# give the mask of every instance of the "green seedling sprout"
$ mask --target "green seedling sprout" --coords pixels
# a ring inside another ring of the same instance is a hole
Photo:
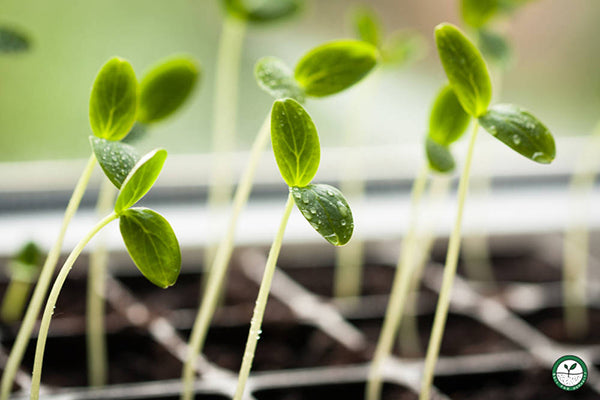
[[[589,214],[592,206],[590,196],[593,190],[598,166],[597,156],[600,145],[600,123],[598,123],[589,138],[585,143],[580,156],[577,161],[569,184],[570,202],[570,217],[564,232],[563,247],[563,294],[564,322],[566,331],[569,336],[575,338],[581,338],[588,332],[589,324],[586,295],[587,291],[587,271],[589,263],[589,249],[590,243],[589,234]]]
[[[529,112],[511,104],[490,105],[492,94],[492,86],[487,67],[479,51],[464,35],[459,29],[447,22],[436,26],[435,36],[438,52],[447,77],[463,109],[476,120],[472,132],[462,173],[459,181],[457,214],[453,231],[450,236],[442,283],[425,361],[424,372],[420,395],[421,400],[429,399],[434,371],[438,356],[448,311],[451,290],[456,270],[460,246],[462,218],[469,180],[472,159],[479,125],[500,141],[523,156],[541,164],[551,163],[555,157],[555,143],[551,134],[545,126]]]
[[[248,25],[263,25],[286,19],[296,15],[300,11],[302,2],[298,0],[287,0],[252,2],[244,0],[222,0],[225,14],[218,46],[215,69],[216,73],[213,103],[213,111],[214,115],[211,144],[212,154],[220,155],[232,150],[236,141],[236,127],[239,91],[239,78],[244,39]],[[229,203],[233,189],[233,174],[229,161],[219,157],[213,165],[208,193],[207,208],[211,217],[215,214],[219,207]],[[208,267],[212,265],[216,251],[217,241],[209,242],[204,253],[204,262],[205,270],[209,271]],[[208,229],[210,233],[217,230],[215,225],[217,221],[209,220]],[[202,287],[206,286],[208,274],[206,273]],[[208,237],[214,236],[209,233]]]
[[[138,269],[149,281],[161,288],[167,288],[176,282],[181,266],[181,254],[177,239],[171,227],[165,218],[151,209],[140,207],[133,207],[153,186],[164,164],[167,154],[164,149],[156,149],[143,156],[131,169],[121,182],[123,172],[130,167],[130,162],[116,163],[105,173],[112,182],[118,182],[120,189],[113,211],[99,221],[78,243],[68,257],[60,270],[51,290],[43,313],[36,347],[32,380],[31,399],[38,400],[44,352],[52,315],[62,287],[74,263],[89,241],[104,227],[114,220],[119,220],[120,231],[127,250]],[[120,157],[122,153],[116,153],[114,157]]]
[[[9,283],[3,299],[0,314],[2,321],[9,323],[15,322],[21,319],[26,304],[33,285],[37,280],[44,259],[44,255],[41,249],[33,242],[27,242],[12,259],[8,262],[7,271],[9,278]]]
[[[378,60],[378,50],[370,44],[354,40],[341,40],[327,43],[317,47],[303,56],[293,71],[282,61],[274,57],[266,57],[259,60],[255,68],[255,77],[260,87],[276,99],[293,98],[299,103],[310,97],[322,97],[335,94],[347,89],[360,81],[374,68]],[[184,384],[182,399],[193,400],[193,390],[195,363],[198,355],[202,350],[211,320],[215,310],[220,290],[224,281],[233,249],[234,239],[238,218],[248,199],[252,186],[258,162],[268,142],[272,114],[268,114],[252,146],[249,159],[233,198],[232,209],[226,232],[218,246],[195,322],[191,333],[188,350],[188,356],[184,365],[182,377]]]
[[[90,109],[90,122],[95,135],[102,138],[116,140],[125,136],[133,124],[137,105],[137,84],[132,67],[128,62],[119,58],[113,58],[102,68],[97,77],[90,103],[95,103],[94,109]],[[57,238],[50,250],[41,271],[29,305],[7,361],[0,386],[0,400],[8,400],[14,379],[22,359],[32,331],[49,287],[60,253],[66,232],[72,218],[76,212],[97,161],[94,153],[92,152],[69,200]],[[111,120],[102,120],[100,109],[112,114]],[[102,92],[106,97],[97,94]],[[93,111],[97,115],[91,115]],[[120,102],[115,101],[122,98]]]
[[[363,41],[377,47],[381,56],[380,61],[381,68],[375,76],[380,79],[372,79],[369,88],[372,92],[376,91],[381,78],[384,69],[395,70],[411,64],[421,58],[425,53],[427,48],[421,35],[413,31],[404,29],[395,31],[388,34],[374,10],[365,5],[352,8],[350,16],[351,25],[357,37]],[[355,232],[353,244],[336,249],[335,272],[334,276],[333,293],[335,297],[353,297],[359,295],[362,283],[364,256],[364,243]],[[341,167],[340,189],[349,197],[358,199],[364,196],[364,181],[361,176],[363,167],[357,160],[349,158]],[[364,130],[356,128],[360,121],[355,118],[348,118],[347,133],[344,137],[346,147],[356,147],[364,144]],[[363,109],[366,105],[364,100],[372,98],[366,92],[354,97],[356,101],[355,109]]]
[[[194,59],[185,55],[178,55],[159,61],[145,72],[139,84],[136,117],[136,124],[121,141],[131,143],[140,141],[152,127],[173,115],[189,98],[200,78],[200,67]],[[90,256],[90,264],[88,276],[88,291],[86,316],[87,324],[88,379],[91,386],[102,386],[106,384],[108,365],[104,328],[106,268],[108,264],[108,253],[103,238],[99,237]],[[116,195],[116,188],[120,187],[125,175],[140,158],[136,150],[117,141],[108,141],[93,137],[92,147],[103,170],[107,173],[108,179],[103,180],[98,197],[96,211],[99,217],[106,215],[112,209]]]
[[[320,160],[320,145],[316,128],[311,118],[301,105],[293,99],[275,100],[271,114],[271,137],[274,155],[280,172],[289,189],[289,195],[277,234],[270,249],[251,322],[250,328],[241,366],[234,400],[241,400],[251,368],[257,344],[261,331],[261,326],[269,292],[288,219],[295,204],[314,229],[330,243],[336,246],[344,245],[351,239],[354,225],[350,207],[340,191],[331,186],[311,183],[317,171]]]
[[[430,115],[428,133],[425,140],[425,150],[427,162],[421,169],[413,183],[411,194],[409,227],[407,233],[403,239],[389,301],[382,328],[373,359],[369,374],[365,396],[367,400],[377,400],[381,397],[383,364],[390,354],[404,315],[409,293],[420,282],[420,272],[429,252],[431,240],[428,235],[427,240],[419,240],[417,227],[420,223],[417,218],[427,184],[428,177],[432,172],[446,174],[454,170],[455,161],[448,147],[462,137],[468,126],[471,118],[463,109],[451,86],[446,84],[439,92],[434,102]],[[415,332],[409,331],[409,339],[417,336]],[[433,187],[429,190],[434,193]],[[412,324],[413,330],[417,327]]]

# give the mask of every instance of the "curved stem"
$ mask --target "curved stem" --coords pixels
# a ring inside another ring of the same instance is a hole
[[[268,142],[270,130],[270,115],[267,115],[253,144],[248,162],[241,180],[235,192],[231,214],[226,234],[222,239],[217,249],[215,258],[210,270],[204,293],[191,334],[188,349],[188,356],[183,369],[183,383],[184,387],[182,399],[187,400],[193,399],[193,388],[196,360],[203,348],[204,343],[219,297],[220,290],[225,277],[233,249],[235,233],[239,216],[248,201],[259,160]]]
[[[63,285],[74,263],[84,248],[94,235],[110,222],[118,218],[117,214],[113,212],[99,222],[83,237],[70,254],[63,265],[52,287],[43,313],[38,336],[35,355],[32,379],[32,383],[30,400],[38,400],[40,386],[43,358],[49,327],[57,300]]]
[[[88,184],[91,175],[96,164],[96,157],[92,154],[76,185],[65,212],[60,230],[53,246],[50,250],[43,266],[33,294],[15,341],[10,352],[2,378],[0,390],[0,400],[7,400],[10,394],[15,376],[21,362],[38,315],[45,297],[61,251],[66,232],[71,220],[78,208],[82,197]]]
[[[105,239],[102,234],[98,239],[95,247],[90,255],[88,276],[86,321],[87,325],[87,345],[88,379],[90,386],[105,386],[107,379],[108,366],[105,334],[104,330],[106,273],[108,261],[108,252]],[[101,186],[96,207],[96,212],[100,217],[110,212],[113,206],[116,193],[116,188],[108,179],[104,179]]]
[[[470,140],[467,154],[458,189],[458,198],[457,213],[454,228],[449,239],[448,250],[444,270],[443,279],[435,314],[432,331],[430,338],[425,361],[424,372],[421,385],[420,400],[429,400],[431,387],[433,380],[434,372],[438,357],[449,307],[452,286],[456,272],[460,247],[461,237],[462,220],[465,202],[468,190],[471,165],[478,131],[478,122],[476,119],[473,129]]]
[[[209,217],[213,216],[218,207],[229,203],[232,190],[232,172],[229,161],[223,158],[223,153],[230,151],[234,148],[237,114],[238,92],[242,50],[246,27],[245,23],[237,18],[228,15],[224,18],[219,44],[216,65],[216,76],[213,103],[214,122],[212,134],[212,153],[215,157],[212,167],[207,206]],[[214,243],[208,242],[204,256],[205,268],[212,264],[215,250]],[[209,220],[209,232],[218,232],[219,221]]]
[[[382,382],[382,368],[385,361],[391,353],[395,337],[399,328],[405,306],[406,299],[411,280],[416,249],[416,235],[418,210],[421,199],[426,186],[429,168],[426,166],[422,167],[413,184],[411,195],[410,218],[408,231],[402,243],[400,255],[398,260],[392,289],[382,328],[369,373],[365,399],[370,400],[378,400],[381,396]]]
[[[269,293],[284,235],[288,220],[294,205],[293,197],[290,191],[280,225],[271,247],[266,263],[264,272],[251,321],[248,337],[238,378],[238,384],[233,400],[242,400],[245,387],[251,368],[257,344],[261,331],[261,327]]]

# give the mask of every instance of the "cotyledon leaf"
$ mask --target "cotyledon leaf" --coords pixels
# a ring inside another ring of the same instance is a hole
[[[320,144],[316,128],[310,116],[298,102],[290,98],[282,100],[276,100],[273,105],[271,113],[271,140],[274,154],[280,173],[288,186],[306,186],[311,182],[317,172],[320,161]]]
[[[455,167],[455,162],[453,157],[449,150],[448,146],[443,145],[438,143],[428,136],[426,139],[426,154],[430,168],[436,172],[445,173],[452,171]]]
[[[337,247],[346,244],[350,239],[352,235],[354,227],[354,223],[351,210],[346,200],[340,191],[334,187],[323,184],[312,184],[305,187],[294,187],[290,188],[296,204],[303,215],[315,230],[329,242]]]
[[[360,39],[377,47],[381,45],[382,30],[383,32],[382,25],[376,13],[369,7],[362,5],[356,7],[353,11],[352,16],[353,26],[357,34]]]
[[[146,208],[129,208],[120,217],[120,230],[128,252],[141,273],[152,283],[162,288],[172,286],[176,281],[179,275],[181,266],[181,255],[179,243],[172,228],[166,219],[156,212]]]
[[[122,184],[122,187],[116,200],[114,209],[117,214],[121,214],[123,211],[132,206],[137,202],[151,189],[159,175],[167,156],[166,150],[162,149],[156,149],[143,156],[134,166]]]
[[[510,104],[500,104],[491,107],[487,113],[478,119],[482,127],[495,137],[517,152],[530,159],[538,163],[547,164],[552,162],[556,154],[555,142],[553,137],[548,128],[529,112],[514,105]]]
[[[440,58],[449,81],[464,110],[473,117],[478,117],[485,114],[490,103],[492,94],[492,85],[487,67],[479,51],[474,45],[458,28],[451,24],[443,23],[435,27],[435,39]]]
[[[136,149],[131,146],[120,141],[111,141],[93,136],[90,136],[89,139],[95,156],[108,179],[120,190],[122,184],[137,162],[139,161],[140,157]]]
[[[17,53],[27,51],[30,47],[30,39],[23,33],[8,27],[0,27],[0,53]]]
[[[262,0],[259,2],[247,0],[223,0],[226,8],[229,14],[246,21],[257,23],[264,23],[283,19],[291,16],[297,13],[301,8],[301,0]]]
[[[302,104],[305,98],[303,90],[298,85],[293,75],[293,71],[281,60],[275,57],[263,57],[256,63],[254,73],[256,81],[261,88],[276,99],[288,98],[292,98]]]
[[[450,85],[446,85],[439,92],[434,102],[430,115],[428,136],[438,144],[446,146],[454,142],[460,138],[468,127],[471,117],[465,112]]]

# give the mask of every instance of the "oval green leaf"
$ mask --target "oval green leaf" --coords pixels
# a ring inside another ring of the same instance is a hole
[[[175,57],[160,62],[149,70],[144,76],[140,83],[137,120],[143,123],[152,123],[163,119],[169,116],[179,109],[184,102],[188,99],[199,79],[200,73],[200,68],[197,62],[190,57]]]
[[[137,99],[137,81],[132,66],[125,60],[115,57],[107,62],[98,73],[92,89],[89,107],[89,115],[91,127],[95,136],[110,140],[120,140],[130,131],[136,119]]]
[[[553,137],[545,125],[529,112],[511,104],[502,104],[494,106],[484,115],[478,119],[483,128],[495,137],[520,154],[538,163],[547,164],[552,162],[556,155],[555,142]]]
[[[120,189],[122,184],[135,165],[138,161],[140,157],[135,148],[120,141],[112,141],[90,136],[90,141],[94,154],[105,174],[108,178],[116,187]]]
[[[256,63],[254,72],[256,81],[261,88],[276,99],[288,98],[292,98],[300,103],[304,103],[304,95],[303,91],[298,85],[293,76],[293,73],[283,61],[275,57],[263,57]]]
[[[301,0],[263,0],[254,4],[248,0],[224,0],[224,2],[227,12],[234,17],[250,22],[259,23],[271,22],[289,17],[297,13],[301,8]]]
[[[317,130],[310,116],[299,103],[292,99],[275,100],[271,113],[271,138],[274,155],[280,172],[288,186],[305,186],[309,184],[317,172],[320,161],[320,145]]]
[[[384,42],[380,50],[382,63],[391,66],[402,66],[419,60],[425,56],[427,52],[427,45],[422,35],[416,31],[408,30],[399,30],[392,33]]]
[[[30,39],[23,33],[13,29],[6,27],[0,27],[0,53],[17,53],[27,51],[30,47]]]
[[[463,21],[468,25],[475,28],[479,28],[485,25],[496,15],[500,8],[500,0],[461,0],[461,13]]]
[[[512,53],[511,48],[506,38],[501,35],[491,31],[485,30],[479,30],[478,32],[479,44],[482,54],[491,62],[503,68],[508,68],[512,62]]]
[[[448,147],[448,146],[440,144],[428,136],[426,140],[425,148],[429,166],[433,170],[442,173],[447,173],[453,171],[455,167],[455,161]]]
[[[322,184],[312,184],[305,187],[294,187],[290,188],[296,204],[303,215],[315,230],[329,242],[337,247],[346,244],[352,236],[354,225],[352,213],[350,208],[346,200],[340,191],[334,187]]]
[[[308,96],[321,97],[326,96],[340,92],[355,84],[365,77],[375,66],[378,60],[378,50],[372,45],[358,40],[340,40],[321,45],[310,51],[297,63],[295,70],[295,79]]]
[[[429,122],[429,132],[428,136],[440,145],[447,146],[459,139],[463,135],[469,124],[471,116],[464,111],[450,84],[446,85],[439,92],[434,102],[431,112]]]
[[[145,155],[137,162],[122,184],[121,189],[117,198],[114,209],[117,214],[121,214],[125,210],[137,203],[151,188],[154,184],[160,173],[167,156],[167,151],[163,149],[156,149]]]
[[[128,252],[139,270],[150,282],[162,288],[167,288],[175,283],[179,275],[181,267],[181,255],[179,243],[173,230],[167,220],[155,211],[145,208],[129,208],[120,217],[120,230]]]
[[[435,37],[439,55],[448,79],[465,111],[476,118],[486,113],[491,100],[492,90],[491,82],[487,67],[479,51],[465,36],[459,29],[449,23],[444,23],[437,26],[435,30]]]
[[[372,8],[365,6],[358,6],[353,10],[352,19],[354,29],[359,39],[376,47],[379,47],[381,43],[382,30],[382,25],[378,17]]]

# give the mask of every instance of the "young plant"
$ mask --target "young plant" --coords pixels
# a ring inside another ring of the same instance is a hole
[[[459,29],[450,24],[445,23],[437,26],[435,30],[436,44],[441,61],[449,81],[463,109],[476,120],[470,140],[465,161],[459,183],[457,213],[454,228],[450,236],[441,289],[439,295],[434,321],[426,356],[420,398],[424,400],[430,398],[430,391],[448,311],[451,290],[456,270],[460,246],[462,218],[469,180],[471,165],[479,124],[493,136],[520,154],[538,163],[547,164],[553,161],[555,154],[555,143],[551,134],[545,126],[529,112],[511,104],[490,105],[492,94],[492,86],[487,67],[479,51],[464,35]]]
[[[100,138],[91,137],[94,148],[105,147],[112,150],[118,147],[116,151],[107,151],[114,163],[106,164],[105,175],[120,189],[113,211],[102,219],[79,241],[62,266],[50,292],[42,317],[36,348],[32,380],[31,400],[39,399],[39,393],[44,351],[52,315],[62,287],[74,263],[88,242],[104,227],[114,220],[119,220],[120,231],[127,250],[138,269],[152,283],[162,288],[167,288],[176,282],[181,266],[181,254],[177,239],[171,227],[165,218],[151,209],[133,206],[151,189],[159,175],[168,153],[162,149],[153,150],[141,158],[135,165],[131,166],[128,148],[118,150],[118,148],[125,145]],[[101,124],[110,123],[110,109],[102,107],[93,114],[97,117],[101,114],[109,119],[99,118]]]
[[[43,261],[44,254],[41,250],[35,243],[30,241],[26,243],[12,259],[8,262],[7,271],[9,278],[9,283],[3,298],[0,313],[1,320],[8,323],[16,322],[21,319],[26,304],[33,285],[37,280]]]
[[[426,46],[420,34],[407,30],[399,30],[386,35],[385,29],[374,10],[367,6],[360,6],[352,9],[351,19],[353,28],[358,38],[378,48],[380,55],[380,64],[382,68],[393,69],[398,69],[406,66],[421,58],[426,53]],[[351,297],[359,295],[362,284],[364,253],[364,244],[355,232],[353,244],[336,249],[335,272],[334,276],[333,293],[335,297]],[[358,199],[364,196],[364,181],[361,177],[363,166],[354,158],[350,159],[340,167],[341,173],[340,189],[349,197]],[[346,147],[356,147],[364,144],[364,130],[357,127],[360,123],[360,115],[355,113],[354,118],[348,118],[347,132],[344,136]],[[365,93],[355,96],[356,103],[354,109],[364,109],[372,97]],[[376,75],[379,79],[373,79],[369,88],[372,92],[376,91],[382,75],[381,68]]]
[[[308,97],[323,97],[335,94],[347,89],[361,80],[377,65],[378,54],[376,48],[366,43],[352,40],[342,40],[324,44],[310,51],[300,59],[293,73],[281,60],[274,57],[267,57],[256,62],[255,77],[260,87],[277,99],[292,98],[301,103]],[[184,389],[182,399],[189,400],[193,398],[194,375],[196,358],[201,351],[217,304],[218,296],[224,280],[233,249],[233,242],[238,218],[248,199],[252,187],[257,164],[268,142],[269,137],[270,113],[265,120],[252,146],[250,157],[233,199],[232,210],[225,235],[220,242],[210,271],[196,319],[191,333],[187,359],[184,365],[183,374]]]
[[[451,86],[446,84],[438,94],[435,100],[430,114],[428,134],[425,141],[425,151],[427,159],[427,163],[420,171],[412,186],[409,225],[407,233],[403,239],[389,301],[380,335],[374,355],[369,374],[366,391],[366,400],[376,400],[381,397],[383,364],[390,354],[404,314],[408,296],[412,288],[417,285],[420,280],[420,271],[428,253],[432,239],[419,240],[417,233],[419,210],[427,183],[427,179],[431,172],[446,174],[454,170],[455,164],[454,159],[449,149],[450,145],[462,137],[468,126],[471,118],[463,109]],[[415,332],[409,332],[410,337],[416,337]]]
[[[128,62],[119,58],[112,58],[100,71],[94,86],[94,92],[100,93],[90,98],[90,104],[94,102],[94,107],[90,107],[90,123],[95,134],[100,137],[111,140],[118,140],[123,138],[134,123],[137,104],[137,84],[134,71]],[[0,387],[0,400],[7,400],[10,394],[14,378],[22,359],[33,328],[49,287],[55,267],[59,257],[66,231],[86,189],[90,178],[97,161],[93,151],[84,170],[79,178],[65,212],[61,227],[55,242],[51,248],[42,269],[32,297],[6,364]],[[113,117],[108,120],[104,120],[100,117],[109,113]]]
[[[200,78],[200,68],[197,62],[188,56],[176,56],[159,61],[145,73],[139,85],[135,126],[122,141],[130,142],[139,141],[154,125],[163,121],[176,112],[187,101]],[[104,327],[104,308],[105,278],[108,261],[108,253],[103,240],[97,241],[90,257],[90,266],[88,276],[88,291],[86,316],[87,324],[88,379],[91,386],[103,386],[106,382],[108,365]],[[95,137],[92,141],[92,148],[104,171],[110,171],[114,166],[113,157],[117,156],[117,163],[127,163],[125,170],[129,170],[140,158],[135,149],[117,142],[104,142]],[[119,180],[113,179],[103,180],[98,197],[96,211],[101,218],[113,208],[116,192],[115,186],[120,187]]]
[[[237,385],[234,400],[241,400],[250,371],[260,333],[264,312],[284,234],[294,203],[314,229],[330,243],[336,246],[344,245],[351,239],[354,225],[351,211],[345,199],[340,191],[328,185],[311,184],[320,163],[320,145],[316,127],[308,114],[298,102],[290,98],[275,101],[271,113],[271,136],[274,155],[280,172],[289,189],[288,198],[278,231],[270,249],[252,318]]]
[[[248,25],[263,25],[291,17],[299,12],[301,4],[301,0],[290,0],[251,2],[243,0],[222,0],[225,14],[217,51],[215,85],[213,101],[213,110],[214,116],[212,134],[212,154],[220,155],[233,149],[236,141],[236,129],[239,80],[243,44],[246,30]],[[233,185],[233,174],[228,160],[218,157],[215,162],[211,173],[207,207],[209,214],[208,237],[217,236],[210,233],[218,232],[217,220],[212,218],[218,208],[230,202]],[[217,241],[210,241],[204,253],[204,265],[206,270],[211,266],[215,255]],[[207,277],[202,285],[206,287]]]

